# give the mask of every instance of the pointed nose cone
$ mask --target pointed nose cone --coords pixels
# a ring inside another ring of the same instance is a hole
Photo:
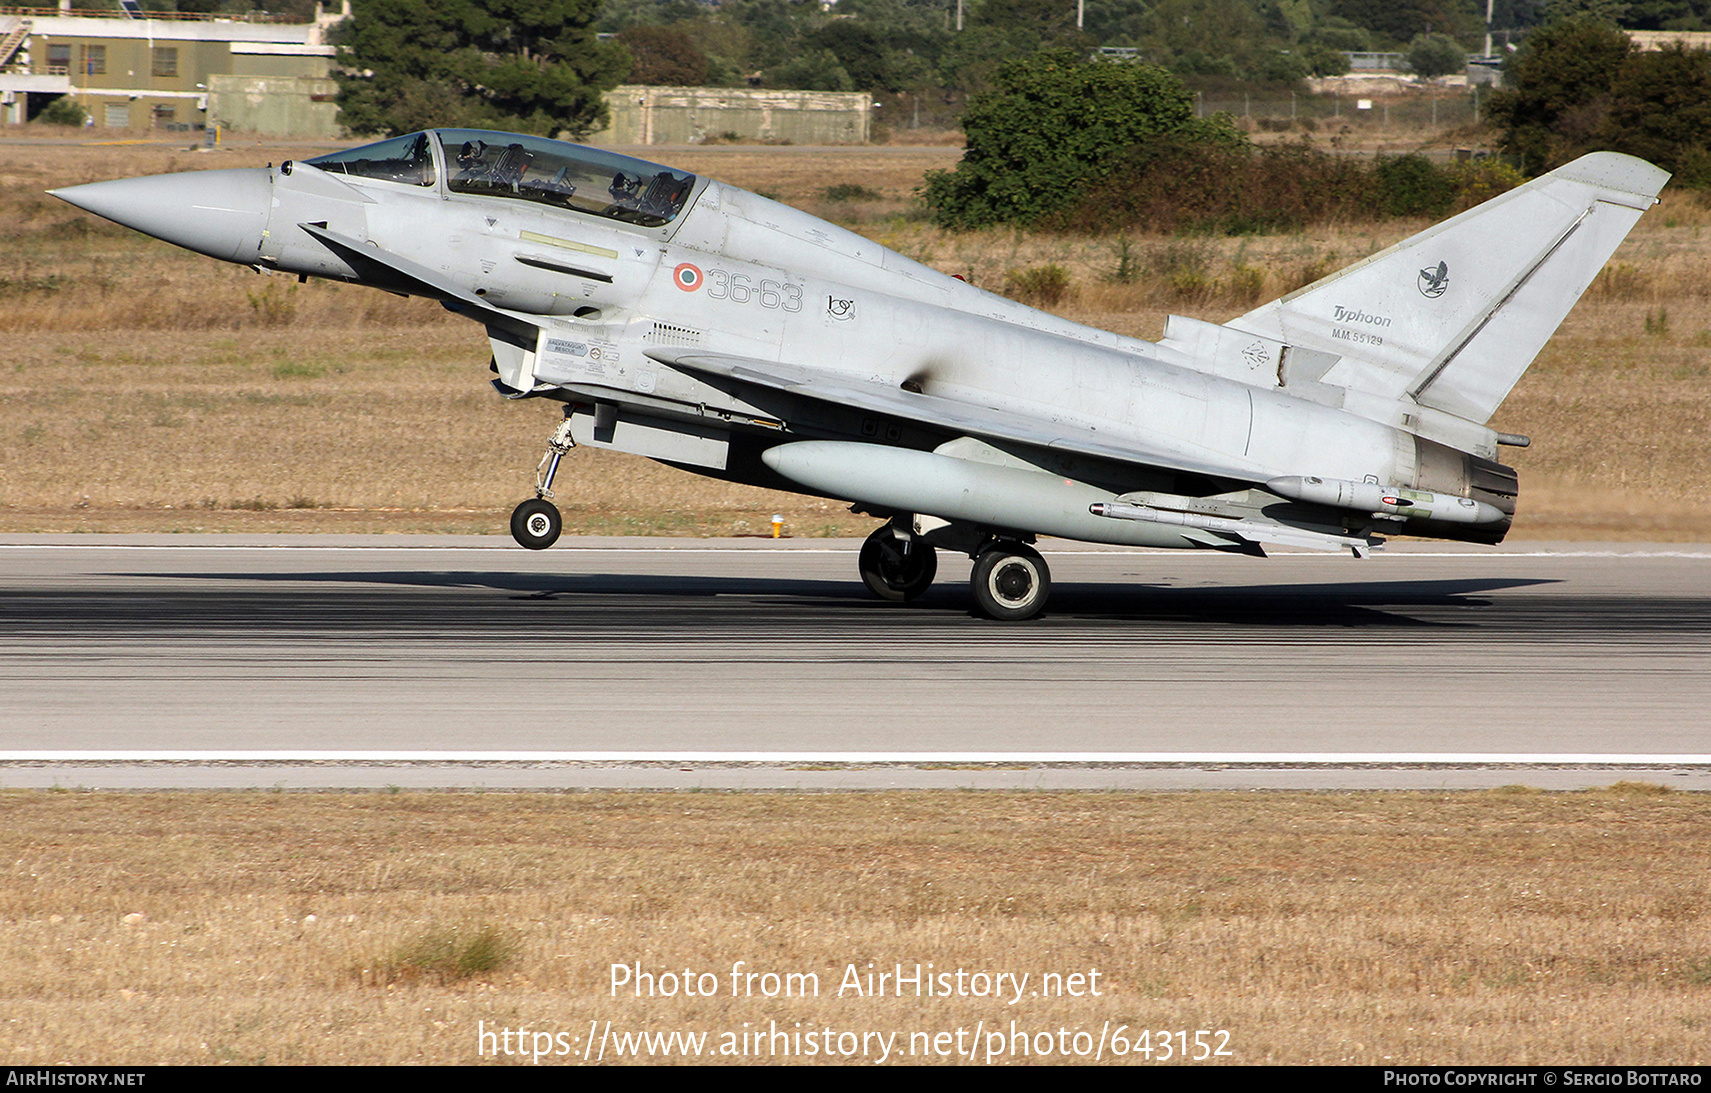
[[[185,173],[101,182],[53,190],[49,193],[76,206],[133,229],[214,258],[246,264],[256,261],[272,204],[271,172],[263,167]]]

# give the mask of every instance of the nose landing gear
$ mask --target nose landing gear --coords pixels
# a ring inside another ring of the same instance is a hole
[[[553,434],[537,472],[536,496],[519,504],[511,515],[510,530],[515,541],[523,547],[534,550],[545,550],[556,542],[562,532],[562,517],[557,507],[548,500],[552,495],[551,485],[561,460],[576,445],[571,436],[571,407],[566,405],[564,419]]]

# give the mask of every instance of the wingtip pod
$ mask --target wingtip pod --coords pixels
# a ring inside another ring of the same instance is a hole
[[[1549,173],[1549,177],[1555,177],[1588,185],[1608,194],[1607,200],[1623,194],[1635,201],[1622,203],[1644,210],[1657,202],[1659,193],[1672,176],[1669,172],[1637,157],[1615,152],[1595,152],[1583,156]]]

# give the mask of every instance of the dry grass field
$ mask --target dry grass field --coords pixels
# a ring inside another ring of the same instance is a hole
[[[1154,1030],[1184,1030],[1225,1030],[1228,1063],[1705,1064],[1711,1039],[1711,823],[1704,798],[1624,785],[1589,793],[1343,794],[576,794],[572,795],[0,792],[0,1059],[7,1063],[359,1063],[521,1061],[477,1033],[529,1029],[552,1062],[580,1062],[590,1031],[708,1033],[708,1055],[746,1028],[899,1034],[890,1061],[925,1061],[938,1042],[910,1036],[961,1031],[979,1061],[1036,1062],[1048,1031],[1053,1060],[1088,1061],[1100,1032]],[[850,964],[864,978],[870,965],[951,972],[1029,975],[1021,997],[838,997]],[[693,971],[708,997],[635,998],[633,982],[612,996],[612,964],[653,973]],[[751,972],[816,974],[818,994],[765,998],[759,977],[732,998],[730,971],[738,960]],[[1063,976],[1064,997],[1034,996],[1045,972]],[[832,1062],[879,1043],[832,1039]],[[638,1055],[607,1038],[606,1062]]]
[[[552,405],[504,403],[486,385],[487,346],[480,328],[427,303],[346,286],[262,276],[150,241],[47,198],[46,188],[132,174],[249,165],[314,154],[315,148],[233,144],[209,154],[162,144],[86,144],[81,138],[0,143],[0,531],[275,530],[502,531],[510,507],[532,490],[534,468],[557,416]],[[1706,424],[1711,345],[1711,283],[1702,240],[1711,212],[1691,195],[1673,193],[1643,223],[1501,411],[1497,425],[1535,436],[1534,448],[1508,452],[1524,475],[1516,537],[1705,539],[1711,524],[1696,496],[1711,455]],[[1091,238],[936,231],[921,218],[911,196],[925,171],[954,164],[956,147],[891,147],[818,150],[728,147],[654,149],[654,156],[768,194],[836,220],[928,263],[1002,292],[1009,273],[1058,264],[1067,272],[1067,292],[1051,309],[1091,324],[1153,339],[1170,310],[1218,321],[1388,244],[1422,224],[1345,225],[1308,234],[1241,238]],[[827,502],[714,483],[626,456],[577,451],[561,473],[557,489],[571,533],[756,533],[779,511],[793,535],[854,534],[869,525]],[[851,183],[876,193],[873,200],[826,201],[826,189]]]

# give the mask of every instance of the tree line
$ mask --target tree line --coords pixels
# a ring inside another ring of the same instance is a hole
[[[1304,78],[1346,72],[1345,51],[1409,49],[1431,75],[1455,70],[1482,27],[1473,0],[1088,0],[1079,27],[1075,0],[964,0],[959,14],[958,0],[839,0],[828,8],[815,0],[360,0],[342,31],[343,109],[355,132],[400,131],[422,123],[436,103],[452,103],[459,123],[506,117],[514,127],[556,125],[574,135],[598,123],[598,107],[576,92],[578,82],[603,87],[623,82],[657,85],[759,87],[862,92],[908,97],[913,111],[948,103],[958,110],[969,96],[989,91],[1000,65],[1047,50],[1068,49],[1086,54],[1103,45],[1131,49],[1143,60],[1211,89],[1224,80],[1292,85]]]
[[[1227,118],[1196,118],[1182,70],[1192,49],[1174,53],[1176,66],[1090,59],[1094,31],[1073,26],[1073,8],[1057,0],[982,0],[971,5],[963,32],[950,31],[948,0],[840,0],[832,15],[811,0],[729,0],[716,8],[689,0],[360,0],[341,32],[341,105],[345,124],[356,133],[393,133],[438,126],[494,127],[578,137],[604,121],[603,91],[622,81],[693,84],[738,82],[787,87],[966,95],[967,152],[958,171],[931,179],[924,195],[941,223],[958,228],[1005,221],[1109,229],[1113,208],[1144,221],[1124,186],[1146,175],[1168,194],[1171,172],[1207,178],[1223,196],[1204,209],[1204,226],[1287,225],[1343,194],[1343,209],[1438,211],[1507,184],[1498,172],[1434,179],[1416,165],[1386,167],[1364,180],[1305,151],[1289,156],[1254,151]],[[1488,98],[1487,116],[1520,180],[1596,148],[1630,152],[1675,172],[1681,185],[1711,187],[1711,51],[1678,49],[1644,52],[1607,17],[1580,12],[1534,29],[1506,64],[1506,88]],[[1183,11],[1241,13],[1256,19],[1301,4],[1304,33],[1324,34],[1340,16],[1314,14],[1353,0],[1158,0],[1147,12],[1170,11],[1191,29],[1197,22]],[[1252,210],[1266,191],[1315,195],[1276,215]],[[1110,30],[1112,16],[1131,0],[1087,0],[1088,24]],[[1399,0],[1423,13],[1452,0]],[[1548,0],[1559,7],[1613,0]],[[1218,42],[1209,28],[1197,41],[1201,48]]]

